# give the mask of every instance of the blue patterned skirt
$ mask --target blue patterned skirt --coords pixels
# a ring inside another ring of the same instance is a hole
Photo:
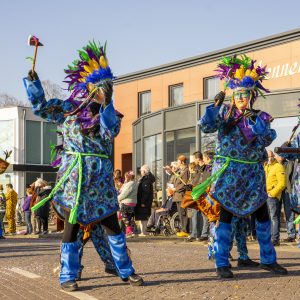
[[[239,163],[232,160],[226,169],[211,187],[210,193],[223,207],[234,215],[239,217],[243,217],[253,213],[267,201],[267,195],[264,169],[262,163],[251,164]],[[212,174],[219,170],[226,160],[218,157],[213,164]]]
[[[103,219],[119,210],[119,207],[117,199],[117,192],[114,186],[112,174],[112,165],[109,159],[105,159],[93,156],[82,157],[83,177],[82,175],[81,194],[77,211],[77,222],[83,225],[87,225],[96,221]],[[71,210],[75,205],[78,186],[79,174],[79,166],[77,163],[65,181],[54,196],[52,200],[67,210]],[[57,176],[57,183],[62,176],[63,176],[70,165],[75,158],[74,155],[65,153],[62,158],[62,163]]]

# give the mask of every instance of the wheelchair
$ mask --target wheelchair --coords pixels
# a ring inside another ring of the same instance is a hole
[[[175,234],[180,231],[181,231],[180,223],[179,214],[177,211],[176,203],[173,203],[171,210],[166,214],[159,217],[158,224],[154,231],[150,232],[151,235],[158,236],[156,235],[170,236]]]

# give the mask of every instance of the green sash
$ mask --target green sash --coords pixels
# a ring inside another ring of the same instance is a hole
[[[75,158],[64,174],[57,183],[48,196],[32,207],[32,211],[34,212],[42,206],[48,201],[52,199],[53,196],[58,190],[66,180],[69,175],[73,169],[78,163],[79,165],[79,176],[77,190],[75,205],[71,210],[71,212],[68,220],[70,224],[76,224],[77,222],[77,212],[81,190],[83,170],[82,165],[82,157],[87,156],[94,156],[107,159],[108,157],[107,155],[91,153],[84,153],[67,151],[64,153],[70,154],[75,156]]]
[[[231,161],[247,164],[255,164],[259,162],[250,161],[246,161],[220,155],[215,155],[214,158],[224,158],[225,160],[224,164],[222,165],[220,169],[205,180],[205,181],[198,185],[193,188],[192,193],[192,199],[196,201],[201,195],[205,193],[208,187],[220,177],[222,173],[226,170],[229,165]]]

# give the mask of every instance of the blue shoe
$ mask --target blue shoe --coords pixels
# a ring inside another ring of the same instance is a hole
[[[77,287],[76,280],[77,274],[80,268],[79,259],[78,248],[78,244],[77,242],[73,242],[71,243],[62,243],[61,248],[61,263],[60,282],[62,289],[66,290],[67,291],[73,291],[77,290],[78,286]]]
[[[258,222],[256,219],[256,227],[257,237],[260,248],[260,260],[261,264],[268,265],[270,265],[276,263],[276,252],[273,244],[271,240],[271,221],[263,222]]]
[[[214,250],[215,262],[217,269],[224,267],[229,267],[229,258],[232,236],[231,238],[232,231],[232,227],[230,223],[229,224],[227,223],[219,222],[216,228],[215,227],[214,246]]]

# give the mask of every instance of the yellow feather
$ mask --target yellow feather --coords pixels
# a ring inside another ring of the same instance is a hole
[[[89,74],[90,73],[84,72],[80,72],[80,75],[83,77],[87,77]]]
[[[107,68],[108,64],[108,63],[104,56],[100,56],[99,62],[102,69],[103,68]]]
[[[95,59],[91,59],[93,60],[89,60],[89,63],[88,61],[90,68],[91,66],[92,70],[98,70],[99,69],[99,65]]]
[[[86,72],[88,73],[92,73],[93,70],[92,69],[90,66],[84,65],[83,67]]]
[[[250,68],[249,70],[248,68],[245,73],[245,76],[250,76],[251,72]]]
[[[255,82],[256,81],[259,79],[259,75],[257,73],[255,69],[253,69],[250,74],[250,78],[251,76]]]
[[[86,78],[81,78],[77,80],[80,82],[85,82],[86,80]]]

